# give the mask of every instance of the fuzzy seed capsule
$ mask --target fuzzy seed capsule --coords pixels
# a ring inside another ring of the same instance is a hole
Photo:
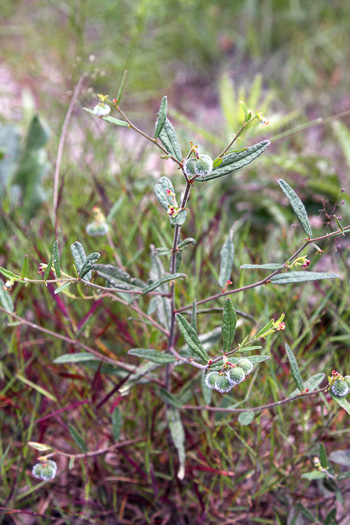
[[[89,236],[93,237],[98,236],[103,236],[107,234],[109,230],[109,225],[105,222],[103,222],[93,221],[86,226],[86,232]]]
[[[219,374],[219,378],[216,380],[215,385],[216,390],[220,392],[221,393],[225,393],[230,391],[233,385],[232,384],[229,380],[225,373],[224,375],[222,375]]]
[[[242,367],[235,367],[230,369],[227,373],[228,380],[230,381],[232,385],[235,385],[240,383],[244,381],[245,377],[245,373]]]
[[[53,479],[55,477],[57,470],[57,465],[54,461],[50,460],[49,460],[41,462],[35,465],[32,470],[32,474],[38,479],[41,479],[45,481],[49,481]]]
[[[347,382],[345,380],[337,379],[331,387],[331,390],[334,395],[338,397],[342,397],[346,396],[349,392],[349,386]]]
[[[207,175],[212,172],[213,166],[213,160],[207,155],[200,155],[197,159],[191,158],[186,161],[184,165],[184,170],[186,175],[190,178],[195,176],[201,178],[205,177]]]
[[[249,359],[243,358],[237,362],[237,366],[243,369],[245,373],[245,375],[249,375],[252,371],[253,369],[253,365]]]
[[[205,377],[205,383],[208,388],[215,389],[215,384],[217,380],[220,376],[219,372],[214,372],[216,371],[208,373]]]

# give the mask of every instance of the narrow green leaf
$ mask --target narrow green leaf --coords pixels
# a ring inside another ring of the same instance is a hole
[[[52,267],[53,259],[52,254],[50,258],[50,259],[46,268],[44,276],[44,280],[46,281],[49,277],[50,272]]]
[[[249,113],[247,109],[246,104],[241,99],[240,104],[240,105],[244,113],[245,122],[249,121]]]
[[[207,362],[209,359],[209,357],[199,340],[197,333],[184,317],[180,314],[176,314],[176,319],[178,323],[179,328],[187,343],[196,355],[200,357],[202,360]]]
[[[257,338],[262,336],[269,331],[272,327],[274,323],[274,319],[272,319],[262,328],[260,330],[256,335],[255,337]]]
[[[78,274],[79,274],[86,260],[86,254],[84,249],[82,245],[78,240],[71,245],[71,249],[76,268],[77,268]],[[90,272],[89,271],[86,277],[86,280],[91,280],[92,277]]]
[[[263,362],[270,359],[270,357],[268,356],[255,355],[251,356],[244,357],[246,358],[252,362],[254,364]]]
[[[124,121],[110,116],[102,117],[98,117],[94,111],[89,108],[83,107],[83,110],[95,116],[96,118],[96,116],[101,119],[111,123],[117,126],[125,127],[129,127],[129,125],[128,123]]]
[[[60,293],[69,287],[72,283],[73,282],[69,281],[61,285],[57,288],[55,289],[54,294],[58,294]]]
[[[121,101],[123,91],[125,82],[126,80],[128,71],[126,69],[123,74],[122,80],[120,86],[118,90],[117,97],[117,104],[119,105]]]
[[[77,432],[73,426],[69,425],[68,426],[69,432],[72,438],[77,445],[83,452],[87,452],[87,448],[85,442],[78,432]]]
[[[74,466],[75,460],[76,458],[73,456],[72,456],[69,461],[68,468],[70,470],[72,470]]]
[[[222,326],[223,348],[223,352],[226,353],[230,351],[231,347],[234,337],[236,328],[237,320],[237,316],[231,300],[228,296],[225,300],[222,321]]]
[[[190,245],[194,245],[196,244],[196,240],[193,238],[187,238],[182,241],[182,242],[178,244],[177,249],[182,250],[190,246]]]
[[[92,252],[94,253],[89,254],[79,272],[79,277],[82,278],[92,269],[93,263],[94,265],[101,256],[101,254],[97,252]]]
[[[327,477],[325,473],[318,471],[311,471],[313,472],[306,473],[301,475],[301,477],[310,481],[315,480],[322,479]]]
[[[22,268],[20,275],[21,280],[22,279],[26,278],[29,270],[29,266],[28,255],[25,255],[24,258]]]
[[[94,264],[92,268],[95,271],[109,283],[114,287],[126,290],[139,290],[145,286],[143,282],[138,279],[131,278],[129,274],[125,271],[117,267],[112,265]]]
[[[350,403],[343,397],[339,397],[332,394],[334,393],[331,393],[331,398],[332,396],[333,400],[337,402],[341,408],[343,408],[350,416]]]
[[[342,480],[349,479],[350,477],[350,472],[342,472],[344,473],[340,473],[337,478],[338,480]]]
[[[285,273],[274,275],[276,276],[271,277],[271,283],[276,284],[283,284],[298,283],[312,281],[327,279],[339,279],[338,275],[332,273],[304,271],[294,271],[292,272]]]
[[[312,231],[306,210],[304,205],[301,200],[295,192],[289,185],[289,184],[282,179],[279,179],[278,182],[282,189],[285,194],[289,200],[294,212],[296,215],[304,231],[309,238],[313,237],[312,236]]]
[[[8,312],[12,313],[14,310],[14,305],[12,299],[12,298],[9,292],[4,290],[3,287],[5,285],[4,281],[0,278],[0,301],[3,308]]]
[[[197,300],[195,299],[192,306],[191,327],[192,326],[195,331],[197,332]]]
[[[119,440],[122,428],[122,418],[121,413],[119,409],[119,407],[116,407],[113,412],[112,417],[112,428],[113,438],[115,442],[118,442]]]
[[[287,354],[291,367],[291,373],[295,383],[297,387],[300,391],[303,391],[305,387],[304,386],[301,377],[297,361],[293,353],[288,344],[285,344],[285,346]]]
[[[167,414],[167,418],[170,431],[173,442],[176,448],[177,449],[180,467],[177,475],[179,479],[183,480],[185,473],[185,434],[183,425],[181,420],[180,413],[177,409],[172,407],[168,407],[166,412]]]
[[[126,122],[122,120],[115,118],[111,116],[104,116],[106,117],[102,117],[102,120],[109,122],[117,126],[124,127],[129,127],[129,124]]]
[[[146,359],[152,362],[159,364],[164,364],[176,362],[176,358],[172,355],[168,353],[162,352],[152,349],[141,349],[135,348],[137,349],[132,349],[128,351],[128,354],[141,358]]]
[[[203,182],[221,177],[226,175],[247,165],[253,161],[262,154],[265,150],[270,144],[270,141],[266,140],[244,149],[238,152],[234,152],[227,155],[223,158],[221,163],[218,167],[214,167],[210,174],[206,176],[202,179],[196,179],[196,182]]]
[[[222,248],[220,253],[221,261],[219,279],[219,283],[222,288],[224,288],[228,280],[230,279],[233,265],[234,257],[234,246],[232,240],[233,234],[232,230],[231,230]]]
[[[68,354],[64,354],[60,356],[53,361],[53,363],[57,364],[70,363],[76,363],[90,361],[100,361],[101,359],[90,353],[86,352],[80,352],[82,353]]]
[[[261,269],[271,271],[280,270],[284,268],[284,264],[274,263],[269,263],[267,264],[261,264],[263,265],[255,264],[245,264],[240,266],[240,269]]]
[[[156,248],[155,253],[156,256],[161,256],[168,255],[172,253],[172,250],[164,247],[158,247],[160,248]]]
[[[165,403],[170,405],[173,407],[181,409],[183,405],[176,397],[162,388],[160,388],[157,392],[159,396]]]
[[[323,444],[324,443],[320,443],[319,455],[320,459],[321,466],[326,469],[329,465],[327,458],[327,455],[326,450]]]
[[[255,418],[255,414],[254,411],[250,411],[252,410],[240,413],[240,414],[238,418],[238,422],[243,426],[249,425],[254,419]]]
[[[6,279],[11,280],[16,280],[16,281],[20,279],[20,276],[15,274],[12,272],[4,268],[0,267],[0,273],[6,277]]]
[[[187,210],[185,209],[183,209],[179,211],[175,218],[176,222],[177,225],[181,227],[185,222],[187,218]]]
[[[60,257],[58,245],[58,241],[56,239],[54,243],[53,242],[52,253],[53,262],[54,266],[56,275],[59,279],[61,276],[60,261]]]
[[[170,298],[158,295],[154,297],[154,304],[158,320],[168,331],[170,328],[172,315],[171,302]],[[164,268],[162,262],[159,257],[156,257],[152,249],[151,259],[152,263],[150,273],[150,279],[154,282],[158,281],[164,274]],[[164,283],[160,286],[158,291],[163,292],[169,292],[169,287],[168,283]]]
[[[310,392],[315,390],[320,384],[323,380],[325,376],[325,374],[323,373],[319,373],[312,376],[307,380],[303,382],[305,390],[307,388]],[[300,394],[301,390],[297,389],[296,389],[287,397],[294,397],[299,394]]]
[[[167,210],[169,206],[174,204],[174,200],[172,196],[167,194],[167,190],[170,190],[173,194],[175,191],[172,182],[166,177],[161,177],[158,181],[154,187],[154,191],[157,198],[160,204]]]
[[[53,449],[52,448],[52,447],[48,445],[42,443],[34,442],[29,441],[28,443],[27,441],[28,446],[29,446],[40,452],[46,452]]]
[[[163,284],[167,282],[175,280],[179,278],[186,277],[187,277],[187,275],[182,273],[174,273],[176,274],[172,274],[165,276],[156,282],[152,283],[144,288],[143,287],[142,294],[144,295],[154,290]]]
[[[159,134],[159,138],[169,154],[173,156],[180,162],[182,162],[182,155],[180,147],[176,133],[174,128],[168,118],[166,118],[164,126]]]
[[[155,140],[159,135],[163,128],[165,124],[167,116],[167,96],[164,96],[162,99],[155,128],[154,136]]]

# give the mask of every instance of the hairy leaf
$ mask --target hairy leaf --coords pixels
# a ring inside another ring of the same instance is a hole
[[[86,260],[86,254],[84,249],[82,245],[78,240],[71,245],[71,249],[76,268],[77,268],[78,273],[78,275]],[[86,277],[86,280],[91,280],[92,277],[90,272],[89,271]]]
[[[163,277],[159,280],[143,288],[142,293],[144,295],[154,290],[163,284],[170,281],[175,280],[182,277],[187,277],[187,275],[182,273],[175,273]]]
[[[28,255],[25,255],[24,258],[22,267],[20,275],[20,278],[23,279],[27,277],[29,269],[29,266]]]
[[[165,124],[167,116],[167,96],[164,96],[162,99],[155,128],[154,136],[155,140],[158,137],[162,130]]]
[[[178,226],[182,226],[185,222],[187,218],[187,210],[185,209],[183,209],[179,211],[175,218],[176,223]]]
[[[271,283],[276,284],[283,284],[298,283],[312,281],[327,279],[338,279],[339,277],[338,275],[331,273],[320,272],[296,271],[285,273],[275,275],[275,276],[271,277]]]
[[[298,389],[301,391],[305,388],[302,381],[301,376],[297,362],[297,361],[293,353],[288,344],[285,344],[285,346],[288,358],[291,366],[291,370],[292,376]]]
[[[237,321],[237,316],[231,300],[228,296],[225,300],[222,321],[222,325],[223,347],[223,351],[224,353],[228,352],[231,348],[235,333]]]
[[[156,196],[160,204],[167,210],[168,210],[169,205],[173,205],[174,201],[172,196],[167,194],[167,190],[170,190],[173,194],[175,191],[173,185],[169,178],[165,177],[161,177],[155,185],[154,190]]]
[[[243,426],[249,425],[254,419],[255,418],[255,414],[254,411],[248,410],[248,411],[240,413],[239,417],[238,418],[238,422]]]
[[[55,270],[56,275],[59,279],[61,276],[60,261],[60,257],[58,245],[58,241],[56,239],[53,244],[52,251],[53,262]]]
[[[128,351],[128,354],[141,358],[143,358],[155,363],[160,364],[164,364],[176,362],[176,358],[172,355],[168,353],[163,352],[152,349],[140,349],[132,349]]]
[[[207,362],[210,359],[199,340],[198,336],[195,330],[181,314],[176,314],[176,319],[178,323],[179,328],[185,339],[187,343],[196,355],[199,356],[202,360]]]
[[[177,475],[179,479],[183,479],[185,474],[185,449],[184,445],[185,441],[185,434],[183,425],[181,420],[180,413],[177,409],[172,407],[168,407],[166,412],[167,414],[167,418],[170,431],[173,442],[177,450],[180,466],[179,470]]]
[[[230,278],[232,270],[234,257],[234,246],[232,240],[233,232],[231,230],[222,248],[220,253],[221,261],[219,279],[219,283],[222,288],[224,288],[227,282]]]
[[[120,410],[118,406],[114,409],[114,410],[112,414],[112,428],[113,438],[115,442],[118,442],[119,440],[122,428],[122,418]]]
[[[69,287],[72,283],[73,282],[69,281],[67,282],[66,282],[55,289],[54,294],[58,294],[60,293]]]
[[[162,388],[160,388],[157,392],[160,398],[167,404],[172,406],[173,407],[181,409],[183,405],[176,397]]]
[[[313,237],[312,236],[312,231],[307,213],[304,205],[298,196],[295,192],[289,185],[289,184],[282,179],[279,179],[278,182],[282,189],[285,194],[289,200],[292,207],[304,231],[309,238]]]
[[[87,452],[87,449],[86,444],[84,440],[81,436],[75,429],[72,425],[68,425],[69,432],[74,441],[83,452]]]
[[[180,162],[182,162],[182,155],[180,147],[176,133],[174,128],[168,118],[166,118],[165,123],[159,135],[159,138],[169,154],[173,156]]]
[[[303,382],[304,387],[305,389],[307,388],[310,392],[315,390],[320,384],[323,380],[325,376],[325,374],[323,373],[319,373],[312,376],[307,380]],[[301,390],[297,389],[296,389],[287,397],[294,397],[299,394],[300,394]]]
[[[52,267],[53,259],[52,254],[49,260],[48,264],[45,270],[44,278],[45,282],[49,277],[50,272]]]
[[[57,364],[72,363],[76,363],[90,361],[96,361],[96,360],[100,361],[102,359],[88,352],[80,352],[82,353],[68,354],[64,354],[60,356],[53,361],[53,363]]]
[[[92,269],[93,265],[101,256],[101,254],[97,252],[92,252],[94,253],[89,254],[86,259],[79,272],[79,278],[83,278],[89,271],[91,276],[91,274],[90,270]]]
[[[301,477],[310,481],[315,480],[326,478],[328,476],[324,473],[316,470],[308,473],[306,473],[301,475]]]
[[[111,123],[117,126],[124,127],[129,127],[129,124],[126,122],[122,120],[115,118],[111,116],[102,117],[103,120]]]
[[[332,394],[334,393],[331,393],[331,398],[332,396],[333,400],[337,402],[341,408],[343,408],[350,416],[350,403],[343,397],[339,397]]]
[[[221,177],[227,175],[232,172],[241,168],[250,163],[260,156],[270,144],[270,141],[265,140],[245,149],[238,152],[231,153],[223,157],[221,164],[213,169],[210,174],[206,176],[202,179],[195,179],[199,182],[203,182]]]
[[[91,269],[95,271],[109,283],[114,287],[126,290],[139,290],[144,287],[144,283],[137,279],[132,279],[129,274],[125,271],[117,267],[112,265],[94,264]]]
[[[261,269],[271,271],[280,270],[284,268],[284,264],[274,263],[268,263],[266,264],[261,264],[263,265],[255,264],[245,264],[240,266],[240,269]]]

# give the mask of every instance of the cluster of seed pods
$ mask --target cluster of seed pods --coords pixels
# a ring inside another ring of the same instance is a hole
[[[207,374],[205,380],[207,387],[217,390],[221,393],[225,393],[230,391],[234,386],[244,381],[246,377],[251,373],[253,369],[253,365],[250,360],[243,358],[237,362],[236,366],[232,366],[230,369],[220,372],[214,371]]]

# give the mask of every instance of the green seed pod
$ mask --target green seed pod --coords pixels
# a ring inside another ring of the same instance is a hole
[[[349,387],[348,383],[344,380],[337,379],[331,387],[331,390],[334,395],[338,397],[342,397],[346,396],[349,392]]]
[[[216,371],[208,373],[205,377],[205,383],[208,388],[215,389],[215,384],[217,380],[220,376],[219,372],[214,372]]]
[[[216,380],[215,385],[216,390],[220,392],[221,393],[225,393],[230,391],[233,385],[232,384],[229,380],[225,373],[224,375],[219,375],[219,378]]]
[[[213,166],[213,160],[207,155],[201,155],[199,159],[198,158],[195,164],[195,172],[198,177],[202,178],[209,174],[212,170]]]
[[[41,479],[42,466],[40,462],[33,467],[32,472],[33,476],[38,479]]]
[[[183,168],[186,175],[190,178],[194,177],[196,175],[195,168],[196,160],[192,158],[189,158],[185,163]]]
[[[251,373],[253,369],[253,365],[249,359],[243,358],[237,362],[237,366],[243,369],[246,375],[246,376],[250,374]]]
[[[238,384],[244,381],[245,377],[245,373],[242,367],[235,367],[233,368],[232,368],[227,372],[227,376],[230,382],[234,385]]]
[[[344,379],[345,381],[348,385],[350,388],[350,375],[346,375],[348,376],[344,376]]]
[[[109,230],[109,225],[105,222],[101,223],[97,221],[92,221],[94,222],[89,223],[86,228],[86,232],[88,235],[93,237],[98,236],[103,236],[107,234]]]
[[[50,460],[46,460],[48,461],[42,461],[42,463],[39,463],[34,466],[32,470],[32,473],[36,478],[48,481],[54,478],[56,474],[57,470],[57,465],[54,461]]]

